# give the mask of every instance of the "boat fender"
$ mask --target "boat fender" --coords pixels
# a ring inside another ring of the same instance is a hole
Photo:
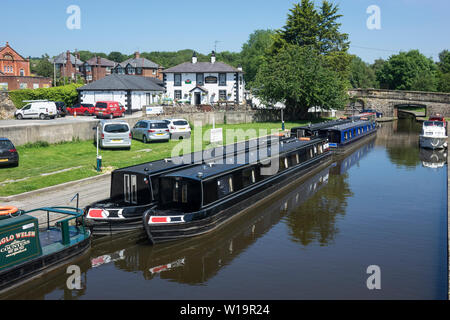
[[[2,206],[4,207],[0,207],[0,216],[11,215],[12,215],[18,212],[20,210],[16,207],[12,206]]]

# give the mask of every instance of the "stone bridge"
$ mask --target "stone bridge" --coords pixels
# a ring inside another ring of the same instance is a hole
[[[385,117],[398,117],[398,109],[412,107],[425,108],[427,116],[438,113],[450,118],[450,93],[425,92],[375,89],[353,89],[348,91],[357,108],[372,109],[382,112]]]

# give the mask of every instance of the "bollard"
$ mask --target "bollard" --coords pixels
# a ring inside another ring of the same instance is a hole
[[[97,156],[97,172],[100,172],[101,171],[102,161],[102,156]]]

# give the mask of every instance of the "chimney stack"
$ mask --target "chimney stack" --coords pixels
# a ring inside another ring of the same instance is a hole
[[[70,55],[71,55],[69,50],[67,50],[66,53],[66,64],[71,63]]]
[[[214,64],[216,60],[215,53],[216,52],[212,51],[211,59],[211,63]]]
[[[101,63],[101,57],[99,56],[97,56],[97,65],[100,65]]]
[[[197,56],[195,51],[194,50],[192,58],[192,62],[193,64],[197,63]]]

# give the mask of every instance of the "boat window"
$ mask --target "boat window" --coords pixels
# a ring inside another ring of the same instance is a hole
[[[309,150],[309,158],[312,158],[313,156],[313,150],[311,147]]]
[[[231,175],[227,175],[227,176],[220,178],[217,181],[217,191],[218,197],[219,199],[227,195],[233,191],[232,177]]]
[[[160,179],[160,205],[162,209],[179,209],[185,211],[195,211],[199,209],[201,205],[201,199],[202,199],[200,182],[189,180],[178,180],[181,178],[175,178],[169,177]]]
[[[151,179],[152,194],[153,200],[157,200],[159,197],[159,183],[158,179]]]
[[[320,143],[318,146],[318,150],[319,154],[322,154],[323,151],[322,146]]]
[[[317,153],[317,146],[314,146],[314,155],[318,154]]]
[[[130,199],[131,197],[131,203],[133,204],[137,204],[137,179],[136,175],[131,175],[131,189],[130,187],[131,194]]]
[[[179,187],[179,183],[180,182],[176,181],[172,190],[172,200],[173,202],[177,202],[178,201]]]
[[[124,184],[123,182],[124,190],[124,202],[129,203],[130,201],[130,178],[129,174],[124,174]]]
[[[252,168],[247,168],[249,169],[244,169],[242,172],[242,186],[245,187],[251,184],[256,182],[255,170]]]
[[[344,134],[344,140],[347,140],[348,138],[348,134],[347,130]]]
[[[305,149],[301,150],[300,150],[298,154],[299,156],[299,158],[301,162],[305,162],[307,159],[307,153]]]

